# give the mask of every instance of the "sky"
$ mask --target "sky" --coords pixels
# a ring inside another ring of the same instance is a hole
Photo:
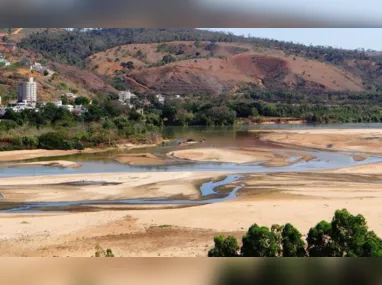
[[[268,14],[291,15],[294,17],[300,17],[328,19],[333,18],[336,20],[345,20],[353,22],[362,21],[372,21],[381,23],[381,12],[382,5],[380,0],[321,0],[317,1],[295,0],[237,0],[233,1],[229,0],[198,0],[198,2],[211,7],[223,9],[229,9],[232,11],[240,10],[252,13],[260,12],[264,15]]]
[[[291,41],[308,45],[319,45],[337,47],[337,48],[354,49],[361,48],[377,50],[382,50],[382,28],[322,28],[244,28],[217,28],[212,30],[231,32],[237,35],[243,35],[247,36],[249,34],[254,37],[268,38],[286,41]]]

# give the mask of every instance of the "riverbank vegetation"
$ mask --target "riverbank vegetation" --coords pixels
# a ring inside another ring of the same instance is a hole
[[[115,94],[97,94],[91,101],[86,98],[79,97],[73,102],[63,97],[65,103],[82,104],[84,109],[82,114],[71,113],[66,109],[49,103],[39,108],[39,113],[32,110],[26,110],[18,112],[9,109],[1,119],[0,126],[1,137],[0,142],[0,150],[11,150],[40,148],[51,149],[82,149],[86,147],[107,146],[112,146],[122,142],[141,143],[154,143],[160,141],[160,131],[163,126],[228,126],[240,123],[245,124],[260,123],[270,117],[275,118],[297,118],[312,123],[382,122],[382,109],[378,103],[381,99],[377,94],[373,95],[355,94],[341,95],[337,94],[321,95],[306,99],[302,94],[291,94],[283,92],[270,93],[251,90],[244,94],[236,96],[216,96],[192,95],[181,98],[168,98],[162,105],[154,95],[137,94],[138,97],[131,101],[131,105],[121,103]],[[322,103],[330,96],[331,105]]]
[[[73,149],[77,149],[81,150],[87,147],[93,147],[114,146],[120,143],[135,143],[140,144],[153,143],[157,143],[161,141],[158,126],[159,124],[152,124],[151,116],[143,117],[134,111],[125,110],[124,106],[114,105],[107,100],[101,103],[94,100],[91,105],[86,106],[87,110],[83,115],[76,115],[61,107],[58,107],[51,103],[49,103],[39,109],[39,113],[32,110],[25,110],[18,112],[9,109],[2,118],[0,125],[1,138],[0,141],[0,150],[9,150],[32,149],[40,148],[47,149],[61,149],[66,150]]]
[[[215,247],[209,251],[208,256],[211,257],[316,257],[373,257],[382,256],[382,241],[373,231],[369,231],[367,225],[365,218],[361,215],[354,216],[345,209],[336,211],[331,222],[322,221],[310,229],[305,242],[302,238],[301,234],[294,226],[289,223],[283,226],[277,225],[273,225],[271,229],[254,224],[249,228],[247,233],[242,237],[242,247],[240,248],[236,238],[230,236],[226,238],[220,235],[214,238]]]

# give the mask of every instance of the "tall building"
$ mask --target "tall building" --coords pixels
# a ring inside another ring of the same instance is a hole
[[[32,102],[36,102],[37,100],[37,83],[33,81],[35,80],[33,78],[29,78],[29,80],[30,81],[26,82],[19,83],[18,90],[18,102],[24,102],[22,101]]]

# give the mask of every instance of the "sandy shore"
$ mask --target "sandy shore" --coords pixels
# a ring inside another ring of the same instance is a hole
[[[52,150],[37,149],[33,150],[26,150],[8,151],[4,151],[0,152],[0,162],[12,161],[16,161],[36,158],[45,157],[54,157],[70,155],[82,153],[93,153],[102,152],[110,150],[111,149],[96,149],[74,150]]]
[[[115,160],[120,163],[132,165],[158,165],[165,164],[165,160],[158,157],[152,154],[148,153],[143,153],[145,154],[127,154],[119,155],[115,157]]]
[[[40,213],[0,214],[0,256],[93,256],[97,245],[112,249],[116,256],[206,256],[208,251],[213,245],[213,237],[218,234],[233,235],[239,239],[253,223],[269,227],[273,224],[293,223],[305,236],[310,228],[322,220],[330,220],[337,209],[347,208],[351,213],[364,215],[371,230],[382,236],[382,163],[371,164],[332,170],[288,173],[248,174],[234,185],[245,184],[235,200],[219,203],[186,207],[149,205],[118,206],[113,209],[105,205],[97,211],[62,213]],[[172,197],[194,199],[199,197],[198,185],[203,181],[215,179],[228,173],[222,172],[156,172],[150,173],[125,173],[60,175],[56,176],[0,178],[0,193],[5,197],[1,203],[18,203],[31,201],[60,201]],[[382,139],[382,130],[321,130],[275,131],[263,133],[262,139],[288,145],[330,149],[342,149],[379,153],[379,135]],[[274,149],[269,151],[251,148],[239,149],[202,148],[176,151],[168,155],[184,159],[239,163],[261,162],[266,163],[287,163],[291,156],[297,159],[303,157],[297,151],[285,150],[282,154]],[[67,183],[84,180],[103,182],[106,185],[71,185]],[[368,154],[360,154],[356,160],[363,160]],[[333,145],[327,148],[328,143]]]
[[[239,239],[252,223],[256,223],[267,226],[277,223],[282,224],[289,222],[296,226],[303,234],[307,233],[310,227],[322,220],[330,220],[335,210],[345,208],[355,214],[359,213],[365,216],[371,229],[381,236],[382,198],[382,163],[321,172],[257,174],[249,174],[240,183],[247,184],[239,193],[239,198],[230,202],[180,208],[168,208],[152,207],[124,210],[123,208],[93,212],[34,214],[0,214],[0,251],[2,256],[93,256],[95,246],[99,244],[105,248],[112,248],[116,256],[206,256],[208,250],[213,244],[213,236],[219,233],[236,235]],[[87,186],[73,187],[54,184],[83,180],[81,175],[0,179],[0,191],[8,201],[65,201],[65,199],[90,199],[128,197],[168,197],[179,195],[196,198],[198,194],[197,183],[206,179],[215,179],[225,173],[162,172],[164,173],[136,173],[102,174],[102,181],[119,182],[123,184],[107,186]],[[87,175],[86,180],[101,180],[98,174]]]
[[[70,161],[61,160],[57,160],[55,161],[51,161],[31,162],[25,163],[5,164],[1,164],[0,167],[5,168],[30,167],[35,166],[37,167],[42,166],[52,167],[71,168],[78,168],[82,166],[78,163]]]
[[[0,151],[0,162],[15,161],[30,159],[46,157],[55,157],[64,156],[83,153],[84,154],[99,153],[119,149],[127,149],[125,150],[134,149],[155,147],[155,144],[144,144],[140,145],[128,144],[121,144],[116,147],[108,148],[89,148],[82,150],[50,150],[40,149],[28,150],[6,151]]]
[[[268,141],[278,144],[319,149],[342,151],[360,152],[378,154],[382,154],[382,129],[311,129],[307,130],[261,130],[261,140]]]

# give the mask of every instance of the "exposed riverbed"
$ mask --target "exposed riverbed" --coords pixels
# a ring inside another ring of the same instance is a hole
[[[48,209],[77,206],[95,205],[142,204],[152,205],[156,204],[193,205],[219,202],[234,199],[237,191],[241,189],[242,185],[234,185],[231,190],[220,193],[217,189],[222,186],[229,185],[243,177],[241,174],[256,173],[299,172],[305,171],[325,170],[364,165],[373,163],[382,162],[382,156],[376,154],[365,156],[360,160],[360,153],[325,150],[297,149],[300,156],[290,153],[291,149],[279,146],[269,142],[260,141],[258,132],[248,132],[248,129],[220,128],[169,128],[164,130],[165,137],[170,139],[171,143],[167,145],[131,151],[112,151],[94,154],[81,154],[66,156],[34,159],[19,162],[24,167],[0,168],[0,177],[20,177],[80,174],[84,174],[83,185],[96,182],[86,180],[86,174],[98,173],[159,172],[215,172],[238,173],[230,175],[219,181],[207,181],[200,186],[200,199],[194,200],[186,199],[150,198],[101,200],[92,200],[56,202],[38,202],[28,203],[6,211],[11,212],[30,211],[41,208]],[[262,162],[233,163],[204,161],[204,162],[181,159],[174,157],[168,157],[168,153],[174,150],[208,148],[214,149],[218,148],[235,150],[250,147],[268,149],[271,153],[281,156],[285,156],[286,165],[280,166],[272,166]],[[120,163],[115,158],[125,154],[146,153],[167,161],[163,164],[143,165],[135,165]],[[328,128],[350,128],[354,125],[331,125],[321,126],[287,125],[274,125],[266,127],[262,126],[254,128],[259,130],[268,129],[297,129]],[[49,165],[48,161],[54,161],[59,160],[68,161],[79,166],[75,168],[66,168],[50,166],[39,166],[36,162],[46,162],[42,165]],[[192,138],[196,143],[188,145],[180,144],[180,142]],[[382,128],[382,124],[363,125],[364,128]],[[81,186],[80,181],[71,181],[72,185]],[[25,164],[34,162],[33,167]],[[311,157],[305,160],[304,157]]]

